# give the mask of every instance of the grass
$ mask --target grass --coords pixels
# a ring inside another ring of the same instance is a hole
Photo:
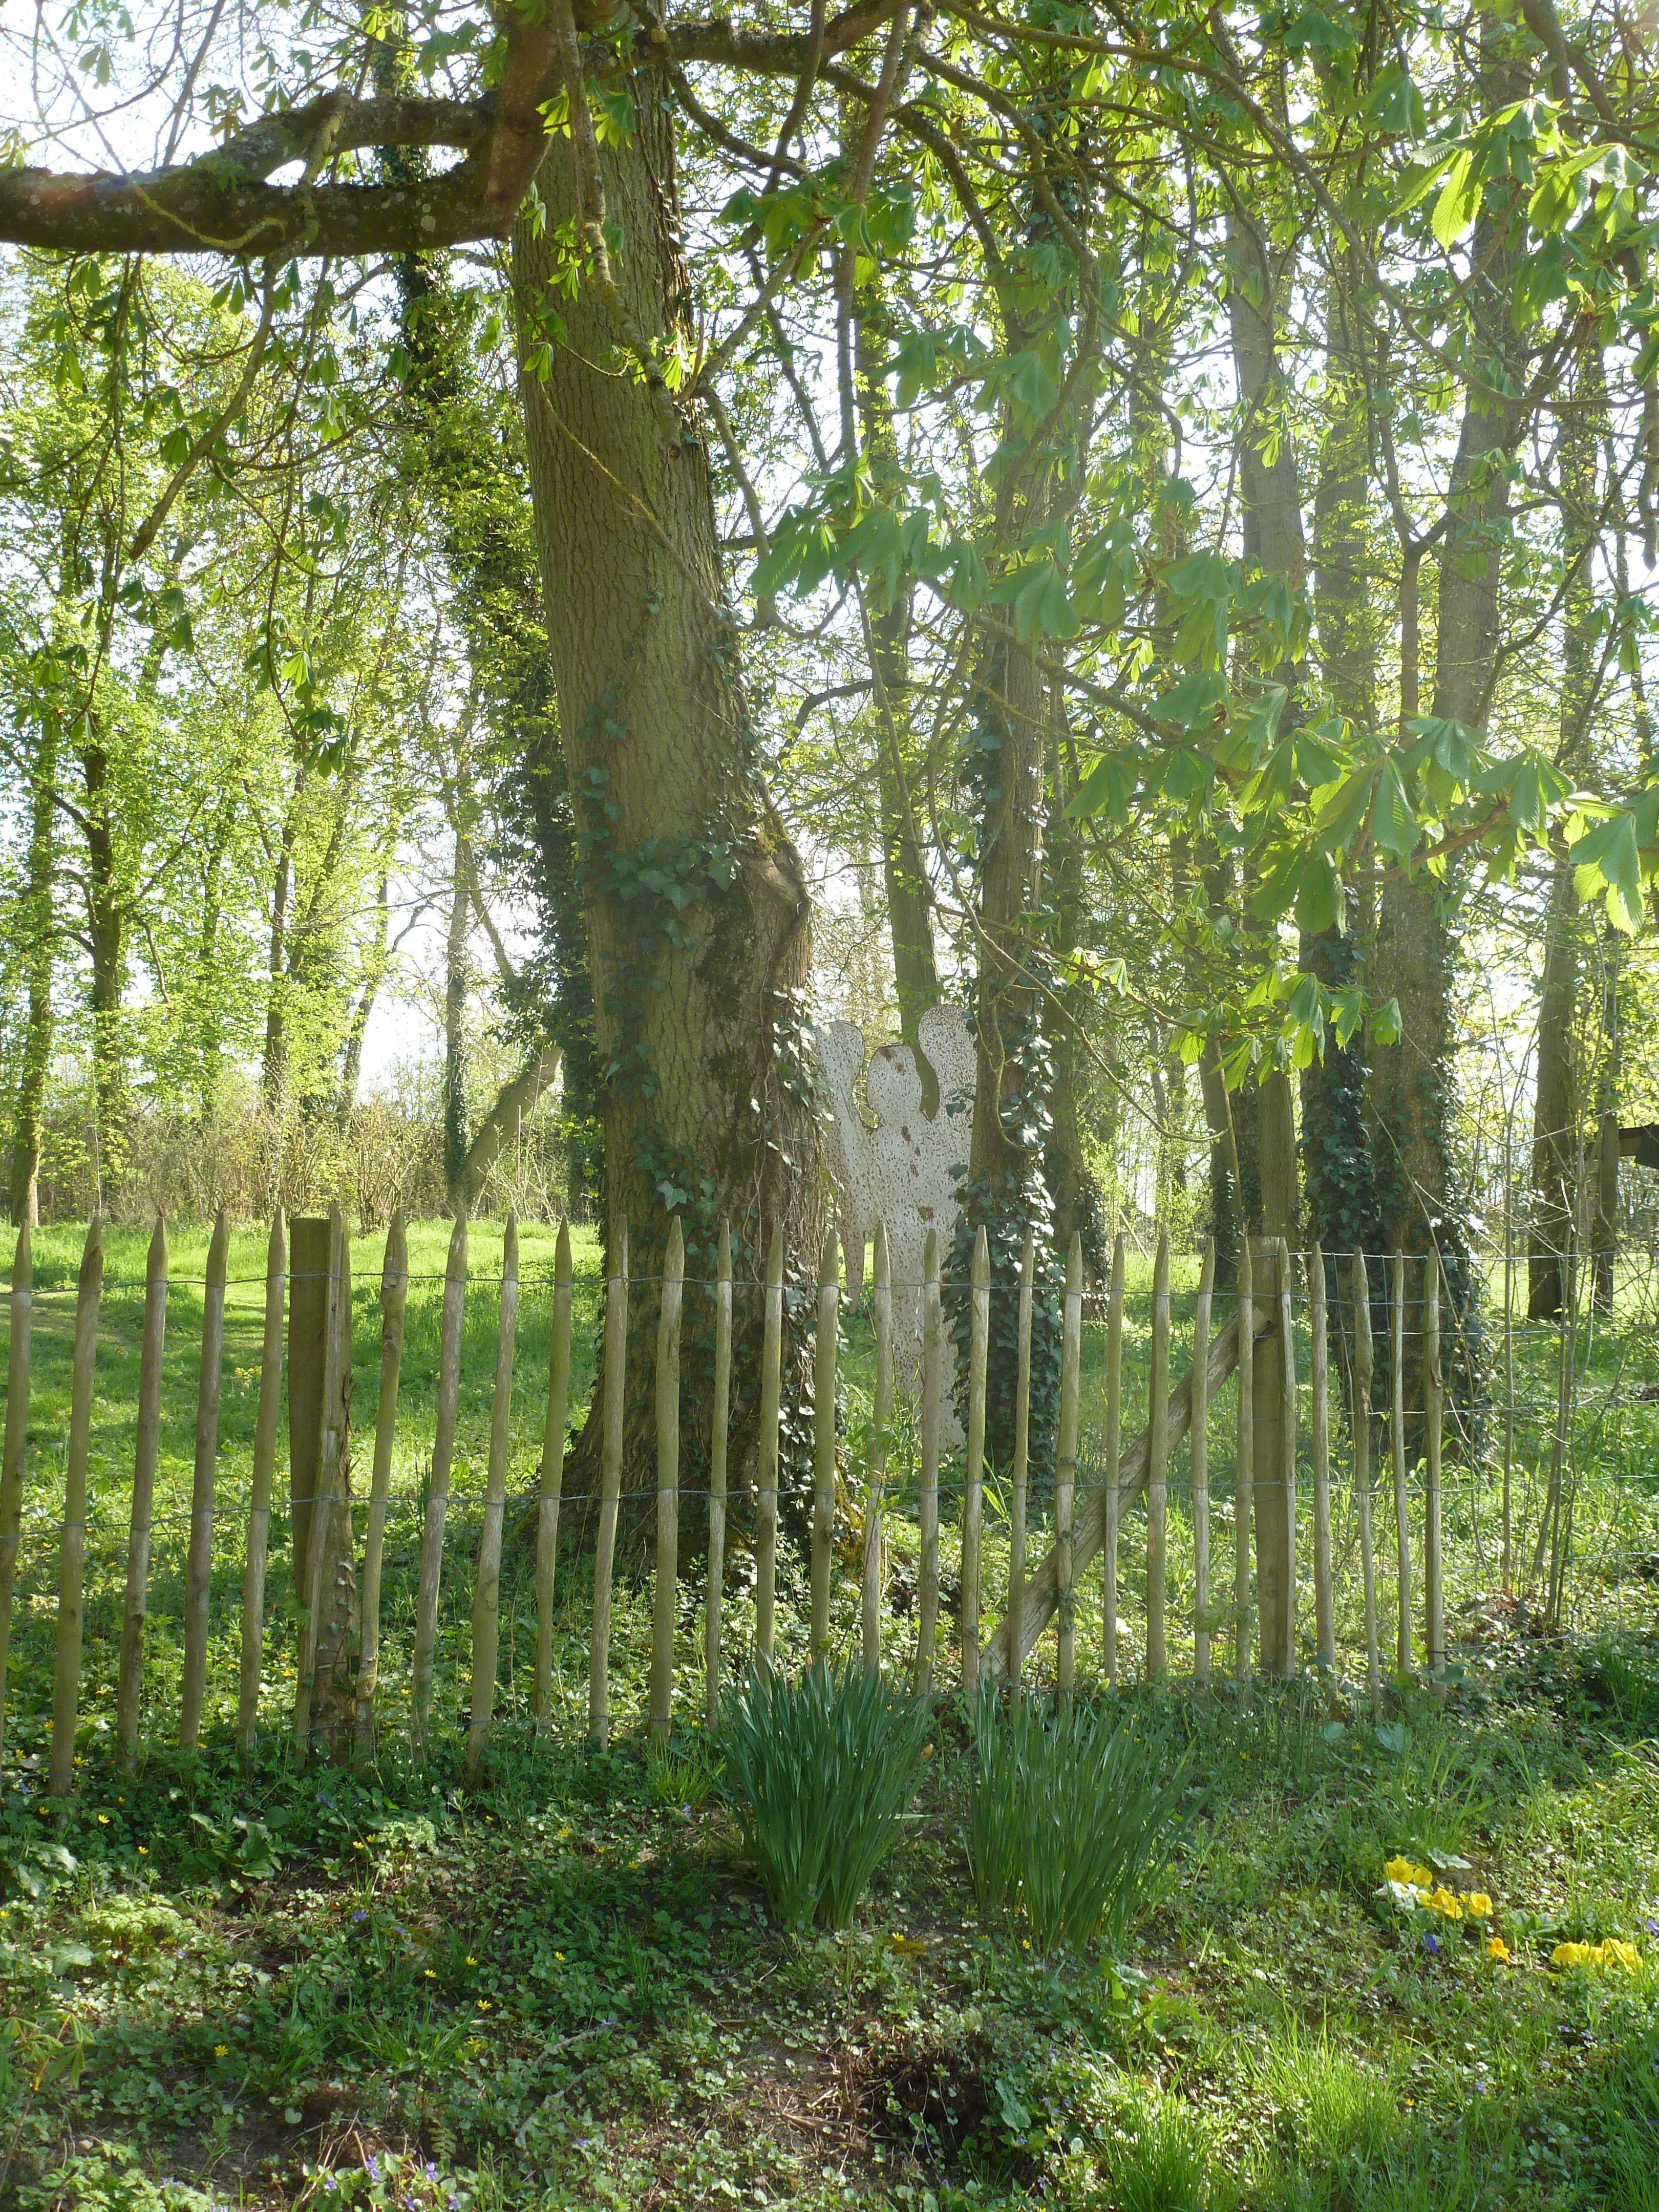
[[[1172,1880],[1120,1950],[1047,1961],[975,1902],[965,1846],[975,1772],[968,1711],[945,1702],[901,1838],[845,1932],[792,1938],[777,1931],[728,1797],[720,1746],[689,1727],[662,1753],[635,1734],[649,1648],[649,1579],[619,1583],[613,1668],[621,1723],[611,1753],[583,1747],[588,1592],[580,1568],[560,1569],[554,1729],[539,1749],[523,1728],[531,1642],[526,1559],[511,1551],[503,1585],[503,1727],[473,1784],[452,1727],[416,1769],[399,1724],[421,1484],[430,1436],[445,1225],[417,1224],[387,1589],[388,1715],[375,1765],[356,1775],[295,1772],[276,1735],[289,1693],[286,1564],[275,1531],[268,1687],[272,1739],[247,1777],[228,1757],[244,1499],[255,1396],[262,1239],[233,1244],[207,1752],[189,1763],[162,1747],[177,1709],[183,1529],[193,1432],[202,1237],[176,1236],[143,1764],[122,1775],[109,1749],[141,1293],[143,1238],[112,1235],[93,1438],[86,1735],[78,1805],[61,1821],[39,1808],[76,1233],[43,1236],[24,1561],[0,1827],[0,2197],[22,2212],[198,2212],[201,2206],[398,2205],[406,2212],[715,2206],[1102,2212],[1191,2205],[1204,2212],[1659,2212],[1659,1978],[1552,1973],[1557,1942],[1620,1936],[1659,1956],[1659,1408],[1630,1389],[1654,1372],[1652,1334],[1602,1331],[1583,1361],[1574,1632],[1550,1644],[1513,1616],[1458,1613],[1494,1582],[1495,1467],[1454,1472],[1447,1514],[1461,1679],[1443,1690],[1390,1684],[1382,1729],[1334,1685],[1157,1692],[1135,1682],[1143,1554],[1133,1515],[1124,1535],[1125,1712],[1184,1778]],[[488,1283],[470,1301],[438,1710],[459,1719],[495,1339]],[[1514,1965],[1462,1937],[1433,1951],[1376,1899],[1384,1859],[1401,1850],[1468,1861],[1452,1882],[1492,1894]],[[529,1488],[538,1446],[552,1242],[527,1231],[511,1495]],[[1532,1497],[1553,1401],[1553,1333],[1519,1333],[1518,1490]],[[897,1455],[889,1656],[902,1669],[915,1647],[913,1465]],[[374,1403],[376,1249],[357,1245],[356,1404]],[[804,1565],[792,1547],[781,1562],[780,1650],[797,1663],[805,1644]],[[1212,1419],[1217,1559],[1228,1559],[1229,1397]],[[1080,1703],[1095,1698],[1099,1587],[1079,1590]],[[868,1391],[868,1331],[854,1318],[844,1360],[850,1432]],[[1181,1462],[1171,1511],[1171,1606],[1191,1600]],[[1127,1403],[1145,1389],[1146,1284],[1133,1281]],[[597,1307],[593,1249],[581,1244],[577,1346],[586,1360]],[[856,1577],[837,1576],[833,1640],[857,1648]],[[750,1620],[739,1547],[727,1613],[738,1656]],[[683,1711],[700,1709],[688,1574]],[[988,1597],[1001,1591],[1001,1530],[988,1540]],[[500,1245],[475,1224],[474,1267],[485,1275]],[[1085,1394],[1098,1393],[1098,1331],[1090,1329]],[[1378,1553],[1392,1554],[1387,1498],[1379,1500]]]

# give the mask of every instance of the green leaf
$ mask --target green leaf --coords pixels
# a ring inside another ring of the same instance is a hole
[[[1225,674],[1216,670],[1191,670],[1155,702],[1151,712],[1158,720],[1175,722],[1189,730],[1209,726],[1218,710],[1226,708],[1228,695]]]
[[[1295,917],[1299,930],[1310,937],[1341,928],[1344,918],[1344,902],[1341,879],[1335,864],[1327,854],[1316,853],[1306,861],[1296,896]]]
[[[1103,816],[1114,828],[1126,828],[1137,779],[1133,757],[1118,752],[1101,755],[1088,771],[1066,811],[1071,818],[1083,820]]]
[[[1430,224],[1435,240],[1449,252],[1472,228],[1481,201],[1481,186],[1474,175],[1474,155],[1467,149],[1454,155],[1438,194]]]
[[[1406,795],[1399,771],[1392,762],[1386,762],[1378,772],[1370,820],[1371,837],[1378,848],[1403,859],[1411,854],[1418,842],[1419,827],[1417,817]]]

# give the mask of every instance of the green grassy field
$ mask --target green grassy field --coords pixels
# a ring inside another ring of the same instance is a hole
[[[1062,2206],[1085,2212],[1659,2209],[1659,1524],[1653,1339],[1635,1301],[1583,1345],[1571,1457],[1579,1501],[1569,1633],[1541,1640],[1522,1612],[1492,1606],[1501,1420],[1490,1421],[1483,1459],[1449,1471],[1447,1521],[1457,1680],[1391,1685],[1379,1724],[1335,1683],[1123,1693],[1183,1778],[1185,1816],[1174,1878],[1119,1957],[1034,1960],[1014,1930],[978,1920],[962,1842],[971,1768],[959,1713],[943,1703],[904,1840],[849,1936],[793,1943],[774,1933],[724,1796],[720,1744],[688,1723],[665,1757],[639,1741],[651,1597],[647,1575],[623,1575],[615,1626],[616,1745],[603,1757],[584,1748],[589,1584],[579,1562],[561,1565],[554,1735],[538,1749],[524,1726],[532,1633],[527,1556],[512,1549],[504,1578],[501,1725],[481,1777],[465,1781],[452,1729],[416,1769],[402,1727],[421,1486],[430,1443],[445,1224],[416,1228],[386,1594],[386,1692],[377,1764],[356,1775],[295,1772],[280,1739],[293,1681],[281,1531],[274,1527],[266,1742],[249,1775],[228,1756],[245,1504],[255,1399],[264,1240],[239,1235],[232,1249],[207,1751],[191,1762],[165,1748],[176,1727],[183,1540],[194,1419],[203,1237],[176,1237],[143,1761],[119,1773],[110,1745],[142,1289],[143,1239],[112,1236],[99,1357],[81,1797],[66,1816],[40,1806],[76,1232],[47,1231],[40,1251],[26,1525],[0,1835],[0,2203],[155,2211],[215,2203],[460,2207]],[[469,1303],[439,1711],[458,1716],[495,1332],[491,1288],[482,1279]],[[526,1232],[512,1493],[529,1492],[540,1444],[552,1240]],[[1528,1543],[1554,1419],[1558,1339],[1516,1332],[1516,1488]],[[1492,1922],[1403,1920],[1379,1891],[1394,1853],[1437,1854],[1453,1888],[1490,1894]],[[914,1647],[914,1450],[902,1427],[894,1471],[889,1656],[902,1669]],[[356,1401],[374,1405],[378,1249],[356,1243]],[[1123,1541],[1128,1677],[1142,1650],[1145,1529],[1132,1516]],[[1640,1968],[1552,1969],[1558,1942],[1613,1937],[1635,1944]],[[1212,1425],[1218,1561],[1230,1557],[1231,1393]],[[575,1404],[583,1402],[597,1315],[596,1254],[580,1245]],[[845,1423],[855,1437],[868,1402],[868,1322],[847,1327]],[[1190,1542],[1178,1465],[1171,1512],[1171,1615],[1191,1605]],[[1135,1270],[1127,1340],[1129,1407],[1144,1400],[1148,1285]],[[1352,1664],[1357,1611],[1346,1504],[1338,1503],[1342,1653]],[[699,1707],[695,1561],[682,1599],[684,1711]],[[1098,1662],[1098,1589],[1081,1591],[1079,1668],[1088,1696]],[[728,1592],[734,1663],[748,1636],[747,1553],[736,1543]],[[783,1644],[802,1648],[803,1562],[783,1559]],[[1000,1596],[1006,1553],[993,1496],[987,1595]],[[855,1576],[837,1580],[836,1638],[856,1636]],[[499,1270],[499,1232],[476,1226],[473,1272]],[[1085,1401],[1098,1422],[1099,1330],[1090,1328]],[[956,1554],[947,1479],[946,1598]]]

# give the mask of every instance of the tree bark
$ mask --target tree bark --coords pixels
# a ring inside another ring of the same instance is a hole
[[[55,954],[52,887],[58,736],[56,715],[48,706],[40,717],[30,796],[28,841],[21,913],[27,992],[26,1026],[14,1117],[9,1188],[9,1215],[13,1226],[36,1225],[39,1218],[38,1184],[45,1096],[55,1029],[52,988]]]
[[[85,893],[87,937],[90,957],[89,1005],[94,1127],[97,1146],[97,1203],[101,1208],[120,1185],[126,1149],[127,1098],[124,1007],[126,957],[125,913],[111,808],[108,757],[94,708],[84,716],[84,735],[76,750],[82,774],[86,849]]]
[[[515,1141],[523,1124],[558,1077],[562,1056],[556,1045],[542,1047],[521,1072],[501,1086],[495,1101],[471,1139],[450,1192],[452,1206],[457,1211],[473,1212],[493,1165],[508,1143]]]
[[[446,1191],[452,1214],[462,1207],[459,1184],[468,1151],[467,1073],[468,1050],[466,1019],[471,977],[468,947],[472,908],[472,885],[465,839],[461,825],[466,793],[458,779],[453,816],[455,828],[449,914],[446,941],[444,1053],[442,1086],[442,1138]]]
[[[658,73],[641,70],[629,80],[636,117],[631,139],[596,155],[615,254],[613,294],[591,270],[573,299],[552,289],[561,228],[581,216],[574,138],[553,138],[539,178],[546,222],[522,216],[513,237],[530,476],[562,738],[575,806],[603,1090],[606,1231],[611,1251],[625,1222],[635,1277],[658,1275],[671,1212],[684,1224],[688,1277],[713,1279],[720,1219],[730,1219],[738,1273],[757,1276],[769,1223],[783,1220],[793,1273],[815,1272],[826,1206],[804,1005],[810,964],[810,902],[801,866],[761,777],[720,562],[708,455],[699,417],[670,394],[638,349],[696,348],[680,239],[672,125]],[[635,1492],[652,1479],[652,1292],[633,1299],[624,1483]],[[711,1363],[688,1341],[682,1375],[689,1433],[705,1432]],[[740,1464],[758,1390],[744,1329],[745,1364],[732,1384]],[[578,1467],[595,1472],[600,1421],[583,1431]],[[547,344],[543,306],[556,306],[561,327]],[[599,1486],[567,1474],[569,1494]]]

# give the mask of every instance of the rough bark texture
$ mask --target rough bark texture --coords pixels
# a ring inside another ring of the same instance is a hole
[[[1518,390],[1523,344],[1509,324],[1511,282],[1524,235],[1522,194],[1495,215],[1488,209],[1476,225],[1469,252],[1470,382],[1450,480],[1449,522],[1440,559],[1432,714],[1478,727],[1485,720],[1496,663],[1502,556],[1509,526],[1510,465],[1522,426],[1520,408],[1487,387]],[[1390,1247],[1421,1250],[1448,1212],[1452,1024],[1449,1005],[1454,890],[1421,871],[1387,884],[1381,903],[1373,975],[1375,997],[1398,1002],[1402,1031],[1397,1046],[1377,1048],[1371,1073],[1370,1100],[1378,1146],[1379,1201]],[[1483,104],[1492,109],[1525,96],[1528,72],[1513,58],[1515,35],[1491,17],[1482,19]]]
[[[1228,217],[1229,251],[1238,277],[1229,288],[1228,309],[1241,415],[1237,452],[1244,564],[1285,579],[1293,595],[1301,592],[1306,581],[1306,553],[1296,459],[1286,417],[1285,380],[1277,354],[1278,271],[1254,222],[1237,207]],[[1243,1102],[1243,1117],[1254,1121],[1258,1198],[1243,1208],[1251,1228],[1297,1241],[1298,1191],[1293,1091],[1288,1075],[1275,1070]],[[1275,673],[1291,692],[1285,726],[1296,717],[1297,670],[1288,662]]]
[[[454,811],[457,828],[454,843],[446,945],[444,1056],[442,1087],[442,1134],[446,1190],[452,1213],[463,1204],[459,1186],[468,1151],[467,1078],[468,1045],[466,1015],[471,978],[468,944],[472,907],[471,884],[465,843],[459,826],[465,793],[458,788]]]
[[[739,1273],[754,1276],[766,1224],[783,1218],[793,1269],[814,1267],[826,1210],[821,1153],[805,1028],[811,908],[800,864],[760,776],[717,548],[708,462],[698,419],[618,351],[639,343],[668,350],[690,335],[671,123],[656,76],[642,71],[631,81],[637,124],[630,143],[601,151],[617,299],[587,280],[573,300],[550,287],[556,256],[550,241],[579,210],[570,140],[554,138],[539,179],[547,223],[521,219],[514,235],[514,276],[524,358],[535,362],[550,308],[562,327],[522,382],[532,488],[561,730],[576,817],[603,1085],[606,1230],[629,1226],[631,1273],[646,1279],[659,1274],[671,1208],[684,1223],[690,1278],[712,1279],[720,1220],[730,1218]],[[627,1486],[649,1480],[653,1293],[633,1301]],[[706,1388],[702,1363],[687,1344],[685,1395],[695,1401]],[[741,1407],[753,1393],[744,1375],[733,1394]],[[598,1489],[578,1472],[567,1494]]]

